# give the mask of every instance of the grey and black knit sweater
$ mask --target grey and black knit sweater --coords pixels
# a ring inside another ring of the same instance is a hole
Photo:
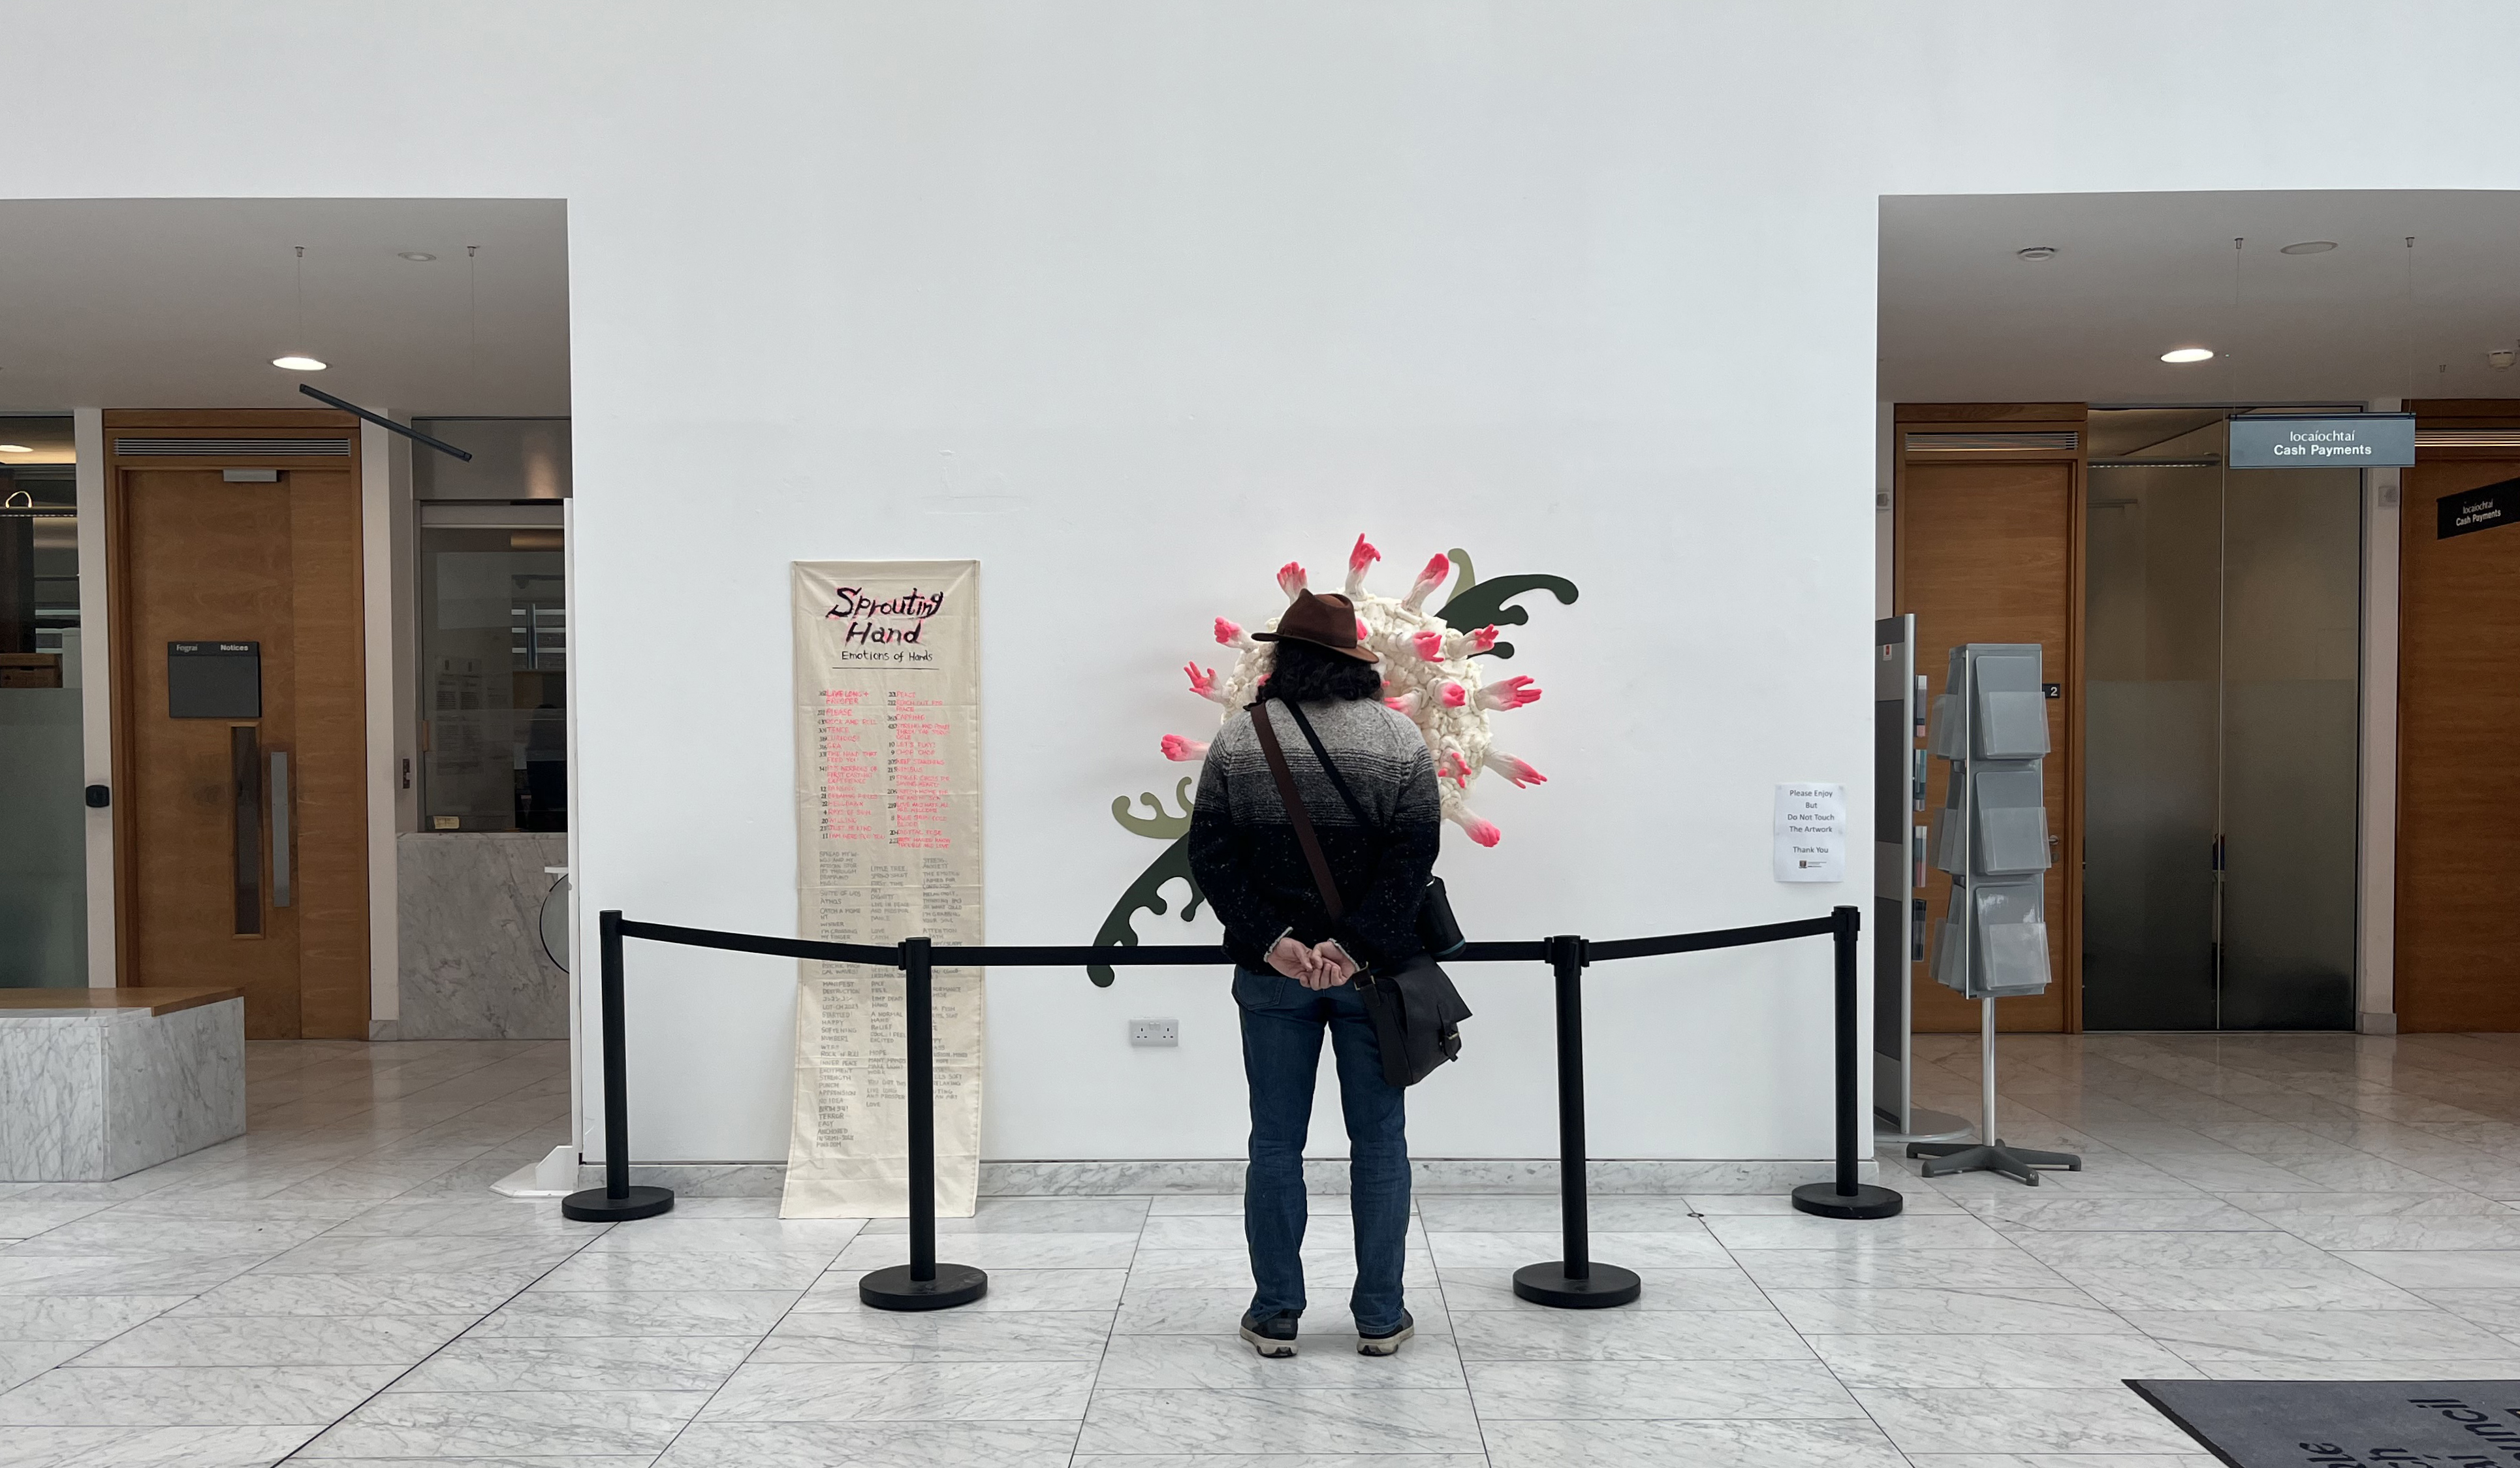
[[[1331,938],[1368,966],[1388,966],[1422,952],[1415,922],[1440,843],[1440,803],[1432,759],[1416,725],[1375,699],[1304,704],[1303,711],[1372,827],[1361,828],[1283,705],[1270,704],[1273,725],[1346,908],[1342,921],[1332,924],[1280,796],[1247,711],[1233,715],[1207,753],[1194,803],[1188,854],[1198,884],[1224,927],[1227,948],[1246,967],[1265,968],[1265,950],[1285,931],[1308,944]]]

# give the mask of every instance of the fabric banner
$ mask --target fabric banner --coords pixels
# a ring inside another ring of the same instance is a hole
[[[983,942],[978,681],[977,562],[793,562],[800,934],[809,939],[885,944],[923,935],[940,944]],[[782,1217],[895,1217],[907,1216],[905,985],[898,969],[801,961],[791,1138]],[[937,968],[933,980],[937,1214],[969,1216],[976,1206],[984,1001],[981,970]]]

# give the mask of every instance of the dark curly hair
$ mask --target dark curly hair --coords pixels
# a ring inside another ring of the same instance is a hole
[[[1297,703],[1353,701],[1380,697],[1383,684],[1378,666],[1307,642],[1285,640],[1275,643],[1274,666],[1260,689],[1259,698]]]

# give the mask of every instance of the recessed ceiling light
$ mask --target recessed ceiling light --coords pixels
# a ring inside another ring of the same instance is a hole
[[[2016,252],[2016,257],[2026,261],[2044,261],[2054,257],[2059,252],[2055,247],[2040,246],[2021,249]]]
[[[2216,354],[2212,349],[2198,346],[2176,348],[2161,354],[2160,360],[2167,363],[2185,364],[2211,359]]]
[[[400,252],[398,257],[407,261],[422,262],[432,261],[438,257],[434,254],[425,252]]]
[[[325,371],[328,365],[322,360],[302,354],[287,354],[272,359],[272,365],[292,371]]]
[[[28,453],[34,451],[26,445],[11,443],[0,443],[0,453]]]
[[[2305,241],[2282,247],[2279,252],[2289,255],[2304,255],[2327,252],[2338,248],[2337,242],[2329,241]]]

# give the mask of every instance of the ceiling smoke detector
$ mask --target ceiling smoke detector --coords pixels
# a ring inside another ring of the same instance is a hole
[[[2053,258],[2059,252],[2055,247],[2039,246],[2021,249],[2016,252],[2016,257],[2026,261],[2044,261]]]
[[[2186,346],[2172,349],[2161,354],[2160,360],[2167,363],[2185,364],[2209,360],[2217,354],[2212,349],[2200,346]]]
[[[2338,248],[2337,243],[2332,241],[2305,241],[2281,247],[2279,252],[2289,255],[2306,255],[2327,252]]]

